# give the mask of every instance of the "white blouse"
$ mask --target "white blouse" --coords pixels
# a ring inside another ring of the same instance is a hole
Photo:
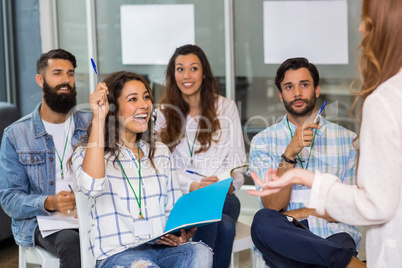
[[[311,196],[309,207],[316,208],[317,212],[322,213],[326,210],[336,220],[355,225],[368,226],[366,241],[367,267],[402,267],[402,263],[400,255],[402,250],[402,136],[402,68],[401,71],[380,85],[366,100],[363,107],[363,116],[360,139],[360,155],[357,176],[357,186],[343,185],[334,175],[316,173]]]
[[[183,194],[189,193],[191,183],[195,181],[199,182],[203,177],[188,173],[186,170],[194,171],[206,176],[219,175],[228,171],[247,162],[246,158],[244,142],[238,110],[234,101],[220,96],[217,102],[217,118],[220,123],[221,130],[213,136],[213,139],[220,138],[217,143],[213,142],[208,150],[204,152],[193,154],[193,163],[191,163],[192,158],[190,153],[189,146],[192,147],[195,138],[198,125],[198,120],[203,120],[199,117],[195,119],[188,115],[185,118],[186,130],[188,137],[188,143],[185,135],[173,151],[173,156]],[[244,184],[244,177],[241,172],[234,172],[233,186],[235,187],[235,192]],[[156,131],[160,132],[161,128],[165,126],[166,122],[165,118],[160,109],[157,109]],[[197,139],[194,146],[194,153],[201,147]]]

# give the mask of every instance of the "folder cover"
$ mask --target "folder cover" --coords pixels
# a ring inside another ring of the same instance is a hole
[[[149,242],[157,239],[169,233],[174,233],[183,229],[189,229],[193,227],[199,227],[213,222],[217,222],[221,220],[223,207],[226,197],[228,191],[233,178],[222,180],[197,190],[184,195],[179,198],[175,204],[169,216],[166,224],[164,233],[145,242]]]

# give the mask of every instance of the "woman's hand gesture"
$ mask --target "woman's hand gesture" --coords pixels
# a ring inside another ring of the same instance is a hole
[[[285,172],[281,177],[277,177],[277,169],[270,169],[266,172],[264,181],[259,178],[254,171],[251,171],[250,174],[255,183],[262,189],[260,191],[254,190],[248,190],[247,192],[252,195],[259,196],[264,196],[271,195],[277,193],[287,186],[297,184],[301,184],[310,187],[312,186],[314,179],[314,173],[310,171],[298,168],[294,168]]]
[[[109,110],[109,105],[107,97],[108,93],[108,89],[105,83],[103,82],[99,82],[95,90],[90,96],[90,100],[89,100],[92,111],[95,120],[95,118],[96,118],[104,121]]]

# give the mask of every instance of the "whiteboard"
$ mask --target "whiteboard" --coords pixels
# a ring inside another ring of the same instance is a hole
[[[194,8],[194,4],[179,4],[177,5],[124,5],[120,6],[121,30],[122,60],[123,65],[166,65],[177,47],[187,44],[195,44],[195,31]]]
[[[314,64],[348,64],[349,60],[348,49],[348,35],[347,4],[346,0],[329,0],[324,1],[264,1],[263,6],[264,44],[264,64],[280,64],[285,60],[292,57],[305,57]]]

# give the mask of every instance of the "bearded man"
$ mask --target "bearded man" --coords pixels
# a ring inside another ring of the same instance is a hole
[[[87,127],[91,119],[91,112],[75,111],[76,101],[75,74],[76,60],[71,53],[62,49],[55,49],[41,55],[37,62],[37,69],[36,82],[42,89],[42,100],[32,113],[22,118],[5,129],[0,150],[0,199],[3,209],[12,219],[12,229],[15,241],[18,245],[26,247],[40,246],[51,252],[60,258],[60,267],[80,267],[80,250],[79,243],[78,222],[74,221],[75,211],[75,197],[73,191],[76,185],[74,174],[67,168],[66,162],[72,154],[74,146],[86,132]],[[56,229],[50,232],[41,224],[46,221],[51,222]],[[68,221],[70,225],[64,225]]]
[[[255,172],[260,178],[264,178],[268,168],[278,168],[278,177],[291,168],[298,167],[318,172],[331,173],[337,176],[346,184],[356,184],[355,170],[356,160],[356,152],[352,145],[355,133],[328,121],[320,115],[318,124],[312,121],[316,116],[316,101],[320,94],[319,76],[316,66],[304,58],[290,58],[281,64],[276,72],[275,82],[280,100],[284,103],[287,113],[282,121],[265,129],[252,139],[250,150],[250,170]],[[251,229],[251,233],[254,244],[261,253],[269,267],[346,267],[351,260],[356,256],[361,237],[361,233],[356,227],[334,221],[329,215],[320,216],[312,209],[305,208],[305,202],[309,200],[310,194],[310,188],[298,184],[287,188],[276,194],[260,198],[262,209],[256,213]]]

